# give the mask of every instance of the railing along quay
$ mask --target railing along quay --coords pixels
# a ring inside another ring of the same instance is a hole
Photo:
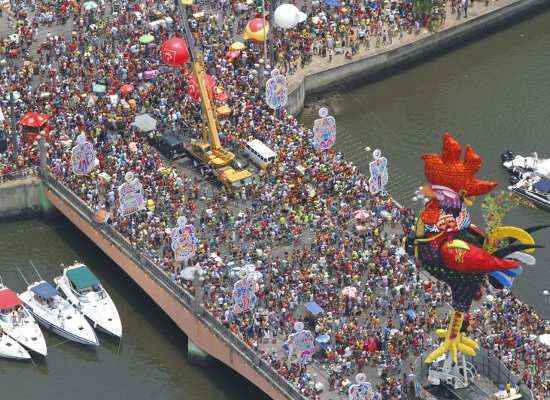
[[[230,346],[232,350],[240,354],[247,363],[255,370],[261,373],[266,378],[280,391],[290,399],[303,400],[307,399],[299,390],[281,377],[274,368],[243,342],[239,337],[234,334],[217,319],[201,304],[196,302],[194,296],[171,280],[158,265],[132,247],[130,242],[110,226],[96,221],[91,209],[73,192],[64,185],[56,180],[50,173],[41,171],[40,175],[45,186],[59,195],[84,217],[84,219],[106,238],[116,245],[142,270],[167,289],[169,293],[183,305],[193,312],[198,319],[210,328],[215,335]]]

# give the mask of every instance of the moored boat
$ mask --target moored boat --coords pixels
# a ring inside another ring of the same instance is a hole
[[[98,346],[99,342],[94,331],[84,316],[71,304],[66,299],[62,298],[54,287],[45,281],[39,281],[28,286],[28,290],[20,294],[20,298],[40,324],[49,330],[67,339],[84,345],[93,346]]]
[[[19,360],[30,360],[31,358],[30,354],[25,350],[23,346],[0,330],[0,358],[5,358]]]
[[[63,293],[67,299],[85,315],[92,323],[93,327],[98,329],[108,334],[118,338],[122,338],[122,327],[120,317],[115,305],[108,293],[102,286],[99,280],[91,271],[88,267],[80,263],[76,263],[73,265],[63,269],[63,275],[53,279],[57,286]]]
[[[3,286],[0,286],[0,328],[9,336],[27,349],[43,356],[47,356],[47,349],[45,340],[41,330],[33,317],[25,307],[15,292]]]

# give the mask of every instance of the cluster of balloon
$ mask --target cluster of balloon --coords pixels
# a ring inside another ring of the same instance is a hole
[[[307,15],[299,10],[295,5],[291,4],[283,4],[278,6],[274,13],[274,24],[279,27],[283,29],[289,29],[294,27],[307,19]]]
[[[166,64],[173,67],[180,67],[187,63],[190,59],[190,55],[188,47],[186,42],[183,38],[177,37],[172,37],[163,43],[160,50],[162,61]]]
[[[252,18],[247,24],[244,31],[243,36],[244,40],[250,39],[255,42],[260,43],[266,41],[268,36],[269,30],[269,23],[263,18]]]

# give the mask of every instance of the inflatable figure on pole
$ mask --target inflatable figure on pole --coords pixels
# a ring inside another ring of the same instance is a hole
[[[91,142],[87,142],[85,134],[79,134],[76,139],[76,143],[72,150],[71,158],[71,162],[73,173],[80,176],[88,175],[97,165],[96,156],[96,152]]]
[[[301,365],[305,365],[311,362],[315,349],[314,338],[312,333],[308,330],[304,329],[304,324],[301,322],[296,322],[294,326],[295,332],[289,336],[289,351],[290,355],[295,354],[298,360]]]
[[[324,107],[319,109],[319,115],[321,118],[315,120],[313,128],[314,143],[314,147],[318,150],[324,151],[330,149],[334,145],[336,138],[336,123],[334,117],[329,116],[328,109]]]
[[[464,316],[469,310],[473,300],[480,296],[482,283],[486,277],[495,288],[510,287],[514,278],[522,272],[522,265],[534,264],[535,258],[526,253],[533,252],[536,245],[530,233],[543,227],[536,227],[524,230],[516,227],[501,226],[486,233],[472,223],[468,207],[472,205],[474,197],[487,194],[496,186],[496,182],[477,179],[475,175],[482,167],[482,159],[470,146],[466,146],[464,158],[461,160],[462,146],[447,132],[443,139],[442,154],[427,154],[422,156],[428,183],[421,190],[428,200],[417,221],[416,229],[408,239],[408,250],[416,255],[419,262],[431,275],[449,285],[452,293],[452,312],[449,328],[435,331],[444,342],[428,355],[424,362],[437,364],[444,362],[443,367],[434,372],[440,378],[451,376],[463,379],[460,387],[466,387],[471,374],[465,374],[471,364],[465,362],[464,355],[474,356],[479,345],[461,331]],[[454,381],[456,389],[459,384]]]
[[[387,167],[388,163],[387,158],[382,156],[380,149],[375,149],[373,152],[373,158],[374,160],[369,163],[369,168],[371,176],[369,179],[369,189],[371,194],[384,193],[385,191],[385,187],[388,182],[388,174]]]
[[[186,262],[195,255],[197,247],[199,242],[195,234],[195,227],[191,224],[187,224],[187,219],[183,216],[178,218],[177,223],[178,226],[172,229],[171,236],[171,247],[174,253],[175,261],[182,261]]]
[[[287,88],[287,82],[285,77],[279,73],[278,69],[274,69],[271,73],[271,77],[266,83],[266,90],[265,97],[267,105],[271,108],[275,110],[285,106],[288,100]]]
[[[358,373],[355,378],[356,383],[349,386],[348,393],[348,400],[371,400],[373,397],[372,385],[366,380],[366,375],[363,373]]]
[[[235,282],[232,295],[234,303],[233,308],[234,313],[238,315],[251,310],[255,307],[257,300],[256,294],[255,293],[256,283],[253,279],[245,278]]]
[[[118,188],[119,202],[119,213],[123,216],[129,215],[145,209],[146,202],[143,195],[142,186],[138,179],[134,175],[134,173],[129,171],[125,175],[125,182]]]

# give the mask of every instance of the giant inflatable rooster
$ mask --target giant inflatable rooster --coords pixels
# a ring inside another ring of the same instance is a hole
[[[466,147],[463,160],[461,145],[448,132],[444,136],[442,154],[424,154],[425,174],[429,184],[423,187],[423,192],[429,199],[417,222],[413,248],[420,263],[431,275],[449,285],[452,293],[452,304],[453,310],[449,328],[437,330],[437,335],[444,339],[443,343],[425,359],[426,363],[431,363],[448,352],[456,364],[458,352],[473,356],[478,347],[475,341],[465,336],[461,331],[464,315],[470,308],[472,301],[480,291],[483,280],[487,276],[495,287],[511,286],[512,279],[522,271],[521,264],[534,264],[535,258],[521,251],[532,252],[536,246],[528,231],[514,227],[500,227],[494,230],[486,238],[481,230],[471,223],[468,207],[472,204],[472,197],[489,193],[496,186],[495,182],[476,179],[475,174],[481,169],[482,159],[470,146]],[[506,245],[519,240],[520,244]]]

